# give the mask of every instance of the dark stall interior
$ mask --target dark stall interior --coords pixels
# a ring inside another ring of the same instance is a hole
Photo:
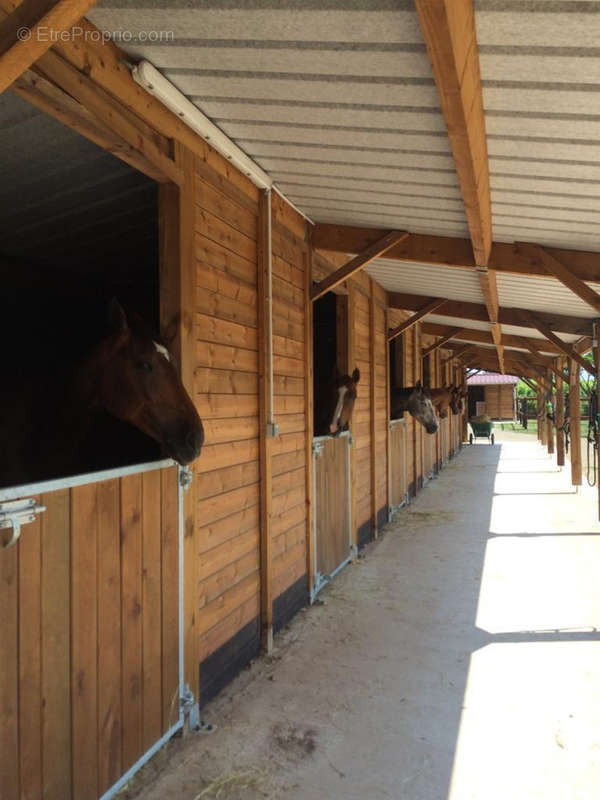
[[[0,485],[63,477],[58,474],[41,474],[33,455],[25,471],[12,468],[10,443],[19,424],[23,437],[41,422],[46,404],[52,400],[48,381],[69,370],[105,334],[110,298],[117,298],[129,316],[138,315],[154,330],[159,329],[158,184],[8,91],[0,97],[0,263],[3,313],[0,318],[0,331],[5,378],[0,391],[0,430],[4,453]],[[113,420],[98,422],[116,429],[116,445],[103,452],[91,446],[86,471],[116,467],[155,459],[161,455],[155,442],[126,424]]]

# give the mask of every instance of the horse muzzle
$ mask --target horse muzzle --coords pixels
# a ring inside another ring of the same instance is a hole
[[[433,434],[437,432],[438,428],[439,427],[437,423],[429,423],[425,425],[426,432],[429,434]]]
[[[178,435],[169,437],[165,440],[165,445],[168,455],[183,466],[187,465],[196,459],[200,454],[204,441],[204,432],[202,424],[201,423],[192,427],[188,427],[182,431],[178,432]]]

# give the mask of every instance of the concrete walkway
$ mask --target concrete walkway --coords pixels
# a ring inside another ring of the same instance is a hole
[[[574,493],[567,469],[560,472],[536,442],[502,432],[495,447],[482,443],[466,448],[355,564],[347,568],[322,595],[323,604],[304,610],[277,641],[275,657],[258,661],[206,710],[206,716],[220,727],[214,735],[173,742],[129,789],[127,796],[155,800],[284,798],[288,800],[527,800],[597,800],[600,796],[600,541],[595,492]]]

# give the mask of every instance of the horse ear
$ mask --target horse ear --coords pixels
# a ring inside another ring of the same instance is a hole
[[[416,391],[421,392],[422,390],[422,385],[420,380],[418,380],[415,385],[415,387]]]
[[[177,312],[161,330],[161,338],[168,349],[175,340],[179,331],[181,319],[181,315]]]
[[[360,372],[358,368],[355,368],[353,372],[351,377],[352,381],[356,384],[360,381]]]
[[[116,298],[113,297],[109,303],[108,310],[108,322],[111,332],[123,336],[128,332],[129,328],[126,314],[123,308]]]

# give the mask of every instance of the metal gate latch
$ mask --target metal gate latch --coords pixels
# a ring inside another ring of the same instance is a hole
[[[181,487],[185,490],[187,490],[191,484],[193,480],[193,472],[189,467],[185,466],[179,466],[179,482]]]
[[[12,537],[3,545],[4,549],[10,547],[18,541],[21,533],[21,526],[35,521],[36,515],[46,510],[45,506],[37,505],[35,499],[31,498],[24,500],[17,500],[0,503],[0,529],[13,528]]]

